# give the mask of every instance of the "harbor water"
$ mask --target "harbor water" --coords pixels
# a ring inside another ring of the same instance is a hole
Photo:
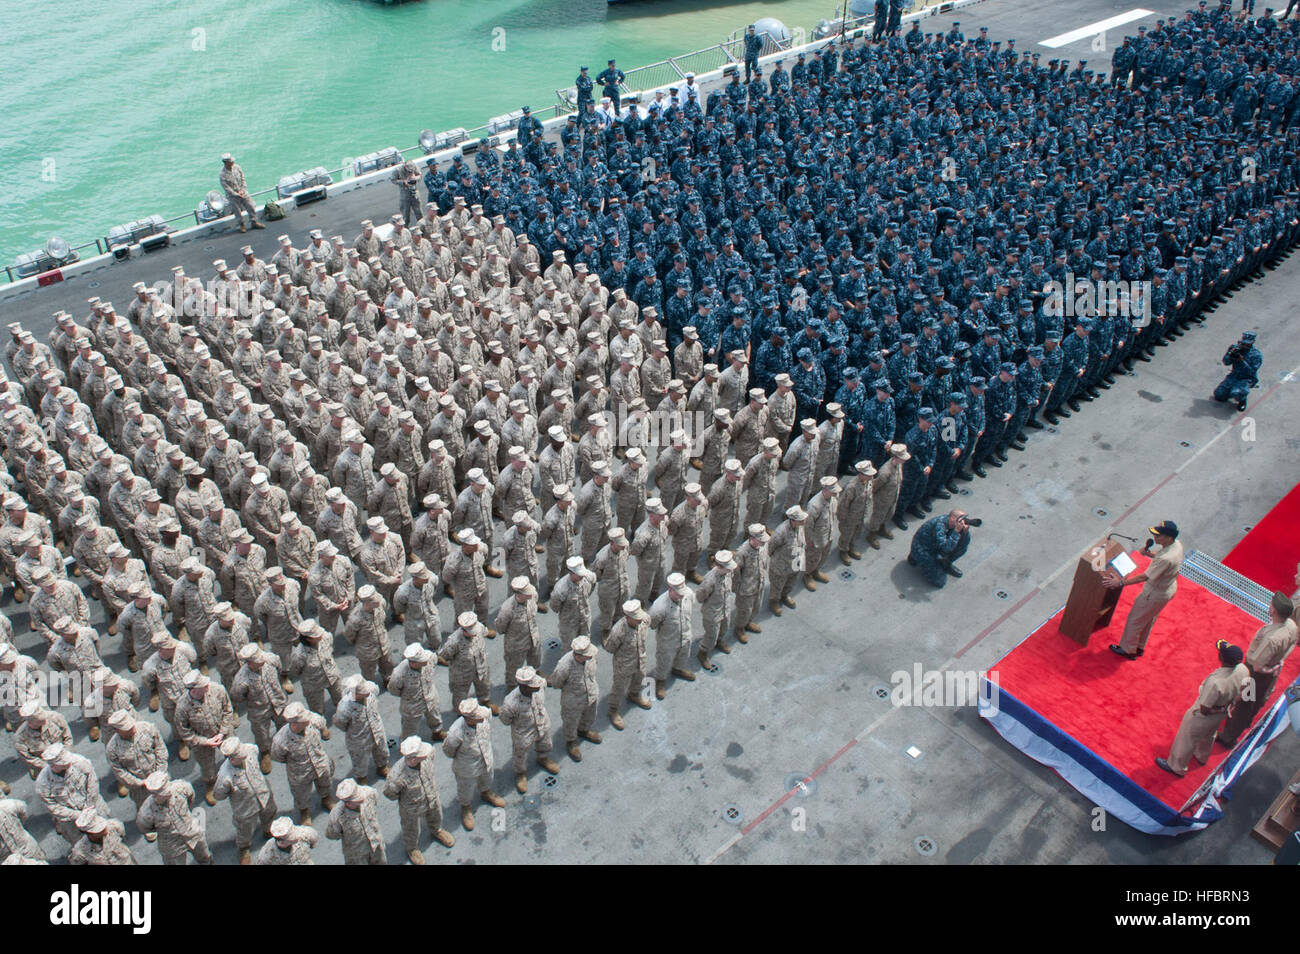
[[[539,110],[556,102],[554,89],[571,86],[581,64],[597,75],[611,56],[625,70],[718,43],[760,16],[771,16],[808,31],[837,10],[834,0],[773,0],[729,3],[682,0],[423,0],[393,6],[366,0],[40,0],[35,4],[0,4],[0,50],[6,67],[0,109],[0,261],[6,264],[57,234],[75,245],[104,235],[115,225],[156,213],[171,216],[192,210],[217,183],[221,153],[234,152],[253,191],[270,187],[282,176],[316,166],[339,167],[345,159],[390,146],[411,147],[422,129],[472,128],[527,104]]]

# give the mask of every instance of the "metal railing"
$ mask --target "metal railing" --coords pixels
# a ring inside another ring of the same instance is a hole
[[[701,75],[744,62],[744,37],[734,37],[716,45],[631,69],[625,73],[625,79],[620,88],[621,93],[643,92],[679,84],[684,81],[688,73]],[[576,86],[555,90],[558,103],[568,112],[576,109],[577,97]],[[766,56],[790,49],[790,40],[774,40],[770,35],[764,35],[764,45],[758,56]],[[599,103],[599,86],[592,93]]]
[[[215,223],[229,217],[229,213],[218,219],[205,222],[200,219],[197,207],[187,212],[163,217],[164,223],[171,229]],[[72,249],[80,254],[83,250],[94,249],[96,258],[110,252],[108,237],[102,236],[76,244],[69,243]],[[502,137],[503,132],[499,130],[494,133],[490,131],[490,123],[467,129],[468,141],[476,142],[482,138]],[[557,104],[534,111],[533,115],[544,122],[572,111]],[[262,208],[264,198],[279,199],[277,187],[273,186],[249,193],[255,206]],[[350,165],[327,170],[336,185],[357,177]],[[426,155],[423,148],[418,144],[398,149],[404,160],[415,154],[422,159]],[[10,263],[3,266],[6,284],[22,280],[16,273],[16,264]]]

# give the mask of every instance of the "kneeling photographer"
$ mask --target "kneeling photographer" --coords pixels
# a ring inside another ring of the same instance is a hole
[[[955,509],[945,514],[937,515],[926,520],[914,533],[908,560],[910,564],[919,568],[929,584],[940,588],[944,586],[948,576],[959,578],[963,575],[955,565],[956,561],[966,553],[970,539],[970,528],[982,526],[982,519],[969,517],[964,510]]]

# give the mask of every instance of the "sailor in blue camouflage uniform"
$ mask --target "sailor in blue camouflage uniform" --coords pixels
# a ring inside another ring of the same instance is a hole
[[[803,420],[809,418],[820,420],[819,412],[824,402],[826,386],[826,375],[819,356],[815,354],[811,348],[805,347],[798,350],[796,363],[791,373],[797,406],[796,420]]]
[[[1003,362],[989,384],[985,397],[986,430],[980,446],[976,451],[977,462],[999,467],[1008,459],[1006,448],[1007,430],[1016,410],[1016,391],[1015,380],[1018,366],[1011,362]]]
[[[845,415],[844,419],[839,466],[839,473],[848,473],[854,464],[864,456],[860,449],[866,428],[867,392],[862,382],[859,370],[849,365],[842,373],[842,383],[833,396],[833,402],[839,404]]]
[[[966,442],[963,448],[963,456],[959,458],[954,479],[968,482],[977,477],[987,477],[987,472],[979,462],[974,459],[976,450],[986,429],[985,396],[988,382],[981,376],[976,375],[970,378],[964,393],[966,400],[965,406]]]
[[[593,96],[594,83],[589,74],[589,66],[581,66],[579,75],[575,79],[576,102],[579,115],[586,110],[586,104],[594,101]]]
[[[938,448],[938,435],[935,429],[936,412],[928,406],[919,410],[915,423],[906,434],[904,441],[912,457],[904,465],[903,477],[894,518],[895,525],[903,531],[909,528],[902,518],[906,514],[922,519],[928,506],[925,502],[925,496]]]
[[[1071,416],[1071,412],[1079,412],[1081,409],[1077,392],[1087,371],[1089,349],[1088,341],[1093,325],[1092,319],[1080,315],[1073,320],[1073,330],[1062,338],[1062,366],[1058,381],[1058,385],[1050,399],[1044,417],[1047,422],[1054,425],[1059,424],[1059,418]]]
[[[1044,348],[1039,345],[1031,345],[1026,351],[1026,359],[1017,367],[1016,384],[1016,409],[1005,433],[1004,446],[1024,451],[1027,439],[1025,429],[1031,414],[1038,408],[1042,397],[1043,380],[1040,369],[1044,359]]]
[[[931,585],[940,588],[944,586],[948,576],[959,577],[963,574],[955,565],[956,561],[968,551],[970,534],[964,511],[955,509],[945,514],[938,514],[924,521],[913,535],[907,563],[918,568]]]
[[[903,383],[901,391],[896,393],[894,399],[896,422],[895,439],[904,440],[907,432],[912,426],[921,407],[926,405],[923,394],[924,379],[920,371],[912,371]]]
[[[947,395],[946,404],[947,410],[940,418],[937,426],[936,459],[928,482],[926,494],[927,498],[949,499],[958,489],[954,481],[957,470],[964,462],[964,455],[969,436],[966,414],[967,400],[963,392],[955,391]]]
[[[763,48],[765,37],[756,34],[755,25],[751,24],[747,27],[744,39],[744,53],[745,81],[747,85],[751,80],[752,72],[758,70],[758,58]]]
[[[1064,355],[1061,349],[1061,335],[1059,331],[1052,330],[1047,333],[1041,346],[1042,354],[1041,362],[1037,370],[1041,378],[1042,393],[1039,402],[1031,411],[1026,421],[1026,426],[1030,429],[1043,429],[1044,425],[1039,416],[1045,413],[1045,409],[1054,397],[1063,365]]]
[[[752,367],[752,383],[770,393],[776,389],[776,375],[791,373],[793,361],[787,341],[787,331],[784,326],[778,325],[771,329],[770,337],[759,345]]]
[[[1262,354],[1255,345],[1256,332],[1243,332],[1238,342],[1228,349],[1222,360],[1223,364],[1230,367],[1229,373],[1214,390],[1213,397],[1218,402],[1234,401],[1239,410],[1246,410],[1249,391],[1258,385],[1258,372],[1262,364]]]
[[[892,395],[892,386],[883,374],[871,384],[875,396],[867,403],[864,413],[864,426],[858,451],[862,458],[870,459],[876,467],[882,466],[888,454],[888,448],[895,442],[896,424],[896,410]]]

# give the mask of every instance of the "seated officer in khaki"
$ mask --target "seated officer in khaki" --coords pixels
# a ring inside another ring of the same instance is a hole
[[[1193,758],[1202,765],[1208,762],[1213,745],[1216,730],[1231,705],[1237,702],[1250,678],[1249,671],[1242,662],[1244,655],[1239,647],[1221,639],[1216,643],[1220,667],[1209,674],[1201,684],[1196,701],[1185,713],[1167,759],[1158,757],[1154,760],[1160,768],[1180,777],[1185,775]]]
[[[1139,583],[1145,583],[1142,591],[1134,602],[1128,615],[1120,642],[1109,647],[1112,652],[1131,660],[1142,655],[1152,628],[1159,614],[1175,595],[1177,578],[1184,556],[1183,546],[1177,539],[1179,531],[1175,522],[1166,520],[1149,530],[1161,550],[1153,555],[1150,541],[1140,552],[1152,559],[1146,570],[1122,578],[1112,570],[1102,584],[1109,588],[1118,588]]]

